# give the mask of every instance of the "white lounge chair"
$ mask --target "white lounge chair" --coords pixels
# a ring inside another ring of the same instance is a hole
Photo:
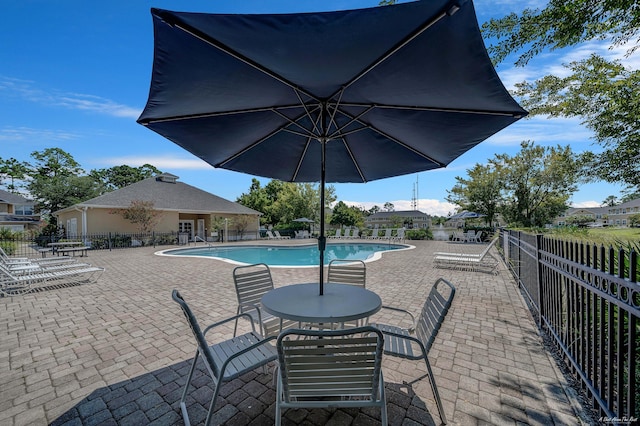
[[[339,228],[337,228],[335,232],[335,235],[332,237],[337,239],[341,238],[341,229]]]
[[[368,237],[368,239],[374,239],[374,240],[379,238],[379,228],[375,227],[376,228],[373,228],[371,236]]]
[[[405,228],[403,227],[397,230],[396,236],[395,236],[390,239],[400,242],[404,241],[405,237]]]
[[[27,293],[34,289],[34,286],[41,286],[46,285],[52,282],[69,282],[73,283],[86,282],[95,282],[104,271],[104,268],[89,266],[83,266],[75,268],[68,268],[56,270],[48,270],[28,268],[18,272],[7,269],[5,265],[0,264],[0,292],[9,295],[14,295]]]
[[[41,258],[14,257],[9,257],[5,251],[0,246],[0,263],[3,263],[7,265],[16,264],[37,264],[41,265],[50,264],[54,264],[71,263],[76,262],[76,259],[71,257],[63,257]]]
[[[282,240],[283,239],[290,239],[290,236],[282,236],[279,232],[278,230],[274,230],[275,238],[278,239]]]
[[[497,268],[499,261],[489,253],[490,250],[497,241],[495,237],[482,252],[477,254],[467,253],[457,253],[435,252],[434,255],[434,267],[478,271],[497,273]]]
[[[384,383],[381,366],[382,362],[383,338],[381,331],[372,327],[360,327],[350,329],[327,331],[305,330],[289,330],[280,334],[277,341],[278,361],[275,424],[280,426],[283,408],[365,407],[380,407],[382,425],[388,425]]]
[[[266,234],[268,239],[277,239],[275,235],[274,235],[272,231],[268,230],[267,229]]]
[[[383,239],[390,240],[392,237],[392,229],[390,228],[386,228],[385,231],[384,235],[378,239]]]

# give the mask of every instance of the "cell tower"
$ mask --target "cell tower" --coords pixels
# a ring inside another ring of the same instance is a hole
[[[416,181],[413,186],[413,191],[412,202],[411,204],[412,210],[419,210],[419,206],[418,199],[419,201],[418,188],[418,175],[416,175]]]

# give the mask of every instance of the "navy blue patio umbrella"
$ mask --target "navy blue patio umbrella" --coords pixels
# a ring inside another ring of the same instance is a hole
[[[152,9],[155,43],[152,77],[148,102],[138,122],[216,167],[289,182],[321,182],[321,206],[325,205],[324,188],[326,182],[363,182],[444,167],[460,155],[527,114],[504,88],[487,54],[471,0],[429,0],[365,9],[293,14],[205,14]],[[324,235],[324,208],[320,208],[320,295],[323,291]]]

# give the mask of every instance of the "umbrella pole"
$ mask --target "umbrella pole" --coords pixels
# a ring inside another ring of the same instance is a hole
[[[322,296],[324,292],[324,252],[326,247],[325,226],[325,182],[326,178],[325,171],[325,157],[326,139],[320,140],[321,146],[321,172],[320,195],[320,234],[318,238],[319,260],[319,294]]]

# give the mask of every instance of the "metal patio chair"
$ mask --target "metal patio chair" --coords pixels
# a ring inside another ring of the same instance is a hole
[[[438,331],[453,301],[455,294],[455,287],[445,279],[439,278],[433,285],[422,308],[421,312],[417,319],[412,313],[404,309],[387,306],[382,307],[408,315],[412,322],[411,327],[405,328],[399,326],[376,323],[370,325],[378,328],[384,335],[384,354],[412,360],[423,360],[426,366],[427,374],[442,422],[446,425],[446,418],[428,357],[428,353],[434,341]]]
[[[282,409],[291,408],[366,407],[372,406],[381,408],[381,423],[387,426],[387,415],[384,383],[381,366],[383,346],[383,334],[375,328],[368,326],[350,329],[328,331],[310,330],[286,330],[277,339],[278,361],[275,424],[281,425]]]
[[[299,326],[298,322],[282,319],[265,312],[261,308],[261,299],[263,295],[274,288],[272,277],[269,267],[263,263],[250,265],[238,266],[233,271],[233,276],[238,303],[237,314],[245,313],[249,314],[252,319],[259,327],[261,335],[265,337],[272,336],[277,336],[281,330],[292,327]],[[237,331],[237,321],[234,330],[234,336]]]
[[[256,331],[251,317],[247,314],[240,314],[217,322],[207,327],[202,331],[190,308],[177,290],[173,290],[172,295],[173,300],[180,305],[197,343],[197,348],[180,401],[180,407],[184,422],[186,426],[190,425],[186,404],[186,398],[198,358],[201,357],[210,376],[214,383],[214,389],[205,424],[209,426],[212,421],[216,398],[219,394],[222,385],[246,373],[277,359],[277,352],[271,342],[275,337],[263,339]],[[251,331],[230,339],[211,344],[206,339],[207,333],[213,331],[219,326],[243,317],[251,323]]]

